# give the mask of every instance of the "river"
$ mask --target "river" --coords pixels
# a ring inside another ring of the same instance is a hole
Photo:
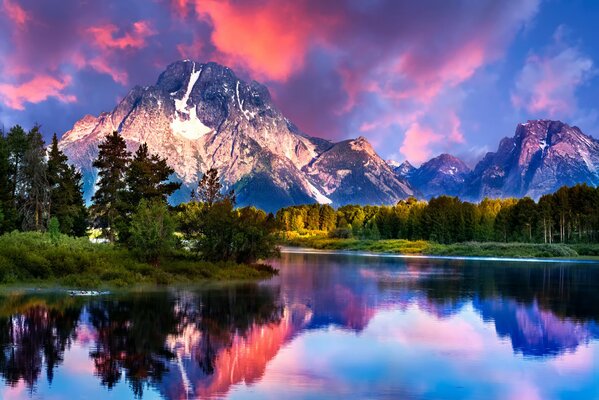
[[[304,253],[285,253],[273,264],[281,270],[279,276],[264,282],[208,285],[147,290],[121,291],[93,296],[73,296],[61,291],[25,290],[4,290],[0,295],[0,399],[188,399],[199,398],[270,399],[372,398],[399,399],[599,399],[599,264],[586,263],[407,258],[352,254]]]

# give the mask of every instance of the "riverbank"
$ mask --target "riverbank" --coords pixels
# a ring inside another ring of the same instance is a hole
[[[377,253],[385,253],[406,255],[476,257],[534,258],[559,258],[599,260],[599,244],[548,244],[522,243],[470,242],[450,244],[442,244],[423,241],[412,241],[399,239],[383,240],[372,240],[329,238],[325,236],[314,235],[316,236],[297,236],[290,238],[281,239],[280,243],[287,246],[326,250],[339,250],[362,251]]]
[[[213,263],[199,260],[196,256],[188,252],[181,250],[161,259],[160,264],[156,266],[141,262],[127,249],[110,244],[92,243],[86,238],[74,238],[64,235],[52,236],[46,233],[32,232],[15,232],[0,236],[0,284],[34,284],[40,286],[49,286],[56,285],[75,288],[95,288],[128,287],[138,285],[148,285],[183,284],[210,281],[256,280],[270,278],[277,272],[269,266],[260,264],[250,265],[227,262]]]

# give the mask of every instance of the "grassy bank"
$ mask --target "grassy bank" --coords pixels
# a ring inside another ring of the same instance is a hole
[[[486,243],[472,242],[449,244],[441,244],[424,241],[412,241],[399,239],[385,240],[370,240],[330,238],[325,235],[304,235],[290,234],[281,239],[281,244],[292,246],[331,250],[346,250],[401,254],[432,255],[509,257],[526,258],[599,258],[599,244],[546,244],[524,243],[500,243],[490,242]]]
[[[180,251],[162,259],[159,266],[153,266],[139,261],[126,249],[108,244],[93,244],[86,238],[74,238],[63,235],[52,237],[48,234],[33,232],[14,232],[0,236],[0,284],[32,283],[42,285],[57,285],[82,288],[115,287],[149,284],[166,284],[199,282],[209,280],[232,280],[259,279],[271,277],[275,272],[272,268],[262,265],[249,265],[230,263],[212,263],[198,260],[195,256],[187,252]]]

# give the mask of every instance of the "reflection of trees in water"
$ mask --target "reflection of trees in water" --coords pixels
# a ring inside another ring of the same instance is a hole
[[[281,308],[277,305],[271,291],[260,289],[258,285],[253,284],[226,288],[211,289],[181,296],[167,293],[135,294],[94,302],[89,305],[90,321],[98,333],[96,344],[90,354],[95,364],[96,372],[104,386],[111,388],[119,381],[123,371],[135,395],[141,398],[144,384],[159,384],[176,355],[168,345],[168,338],[180,335],[192,324],[199,332],[195,358],[204,372],[208,374],[214,373],[214,362],[219,352],[230,345],[236,335],[243,335],[252,326],[274,321],[280,318]]]
[[[30,296],[8,296],[0,298],[0,365],[0,374],[9,385],[14,386],[22,379],[31,391],[35,385],[44,366],[48,381],[52,382],[55,367],[62,363],[65,350],[69,347],[75,338],[75,334],[81,311],[81,305],[75,300],[67,298],[56,299],[51,297],[44,300]]]
[[[136,397],[142,397],[144,385],[158,384],[173,365],[176,355],[170,347],[169,338],[181,336],[190,326],[199,333],[194,348],[194,358],[206,375],[214,374],[215,360],[221,350],[230,347],[236,337],[245,335],[250,328],[280,321],[283,308],[278,302],[278,292],[253,284],[179,293],[168,292],[132,293],[91,300],[86,306],[89,322],[95,330],[95,341],[88,356],[94,361],[95,372],[103,385],[112,388],[124,376]],[[10,298],[0,298],[0,377],[13,387],[22,379],[32,391],[44,367],[51,383],[55,367],[63,361],[64,352],[76,338],[76,332],[85,300],[62,296],[56,298],[14,296]]]
[[[174,309],[174,299],[167,293],[156,293],[152,294],[136,293],[89,303],[90,322],[97,331],[97,340],[90,354],[102,384],[111,389],[120,379],[124,369],[125,378],[129,383],[135,395],[141,397],[144,383],[159,382],[167,368],[167,361],[175,356],[165,345],[167,335],[177,333],[177,327],[181,317]]]

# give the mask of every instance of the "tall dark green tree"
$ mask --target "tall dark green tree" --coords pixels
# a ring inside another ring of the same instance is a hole
[[[23,161],[23,177],[22,181],[24,196],[20,209],[23,217],[23,230],[45,230],[49,212],[48,208],[49,202],[49,186],[47,176],[47,168],[45,158],[45,144],[38,125],[36,125],[27,135],[27,149],[24,154]]]
[[[126,187],[125,175],[130,163],[131,153],[127,151],[126,143],[116,130],[113,133],[108,135],[104,141],[99,145],[99,151],[98,156],[92,165],[98,169],[98,176],[97,189],[92,199],[93,203],[92,212],[98,224],[103,228],[104,234],[110,241],[114,241],[117,236],[117,227],[118,221],[122,216],[122,212],[125,207],[124,203]]]
[[[58,139],[54,133],[48,153],[47,172],[47,176],[50,189],[50,217],[56,217],[59,223],[61,232],[67,234],[75,236],[82,236],[86,234],[87,224],[87,209],[83,198],[82,179],[81,173],[73,166],[68,164],[68,160],[66,156],[58,147]]]
[[[4,169],[6,167],[7,185],[3,193],[3,203],[4,221],[3,225],[5,232],[22,227],[22,217],[18,211],[18,206],[22,204],[24,199],[23,178],[23,162],[27,148],[27,135],[21,126],[15,124],[8,132],[4,140],[5,154]]]
[[[230,191],[224,194],[222,192],[222,185],[219,178],[217,169],[211,168],[205,173],[200,181],[197,189],[195,193],[192,193],[192,197],[196,200],[206,203],[209,207],[215,203],[220,202],[225,200],[230,201],[233,205],[235,202],[235,195],[233,190]]]
[[[10,171],[8,143],[3,131],[0,129],[0,212],[2,213],[2,217],[0,220],[0,234],[4,232],[12,230],[13,228],[10,215],[7,215],[7,209],[10,214],[10,210],[14,208],[14,200],[10,188],[9,171]]]
[[[150,154],[146,143],[142,143],[136,151],[125,176],[127,187],[127,202],[134,208],[144,199],[149,202],[156,200],[167,201],[168,196],[180,188],[181,184],[174,182],[169,182],[169,177],[175,172],[172,168],[168,166],[166,159],[162,158],[155,154]]]

